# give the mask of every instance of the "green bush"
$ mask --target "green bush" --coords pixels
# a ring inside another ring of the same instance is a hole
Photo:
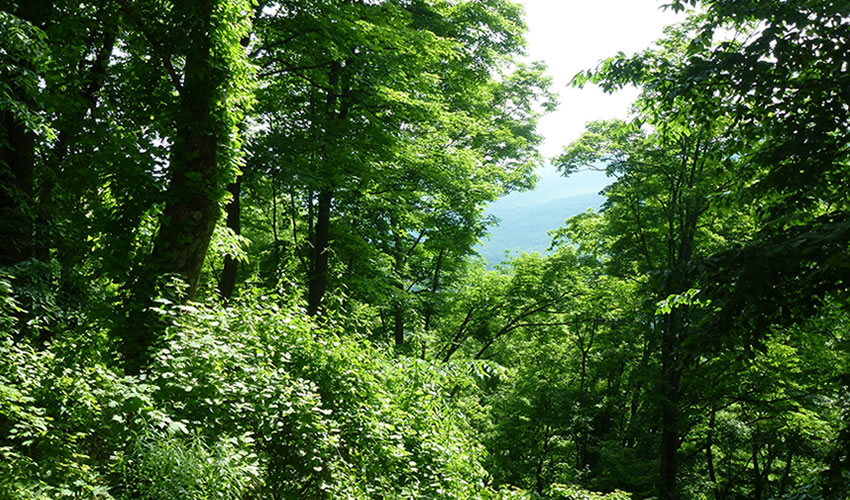
[[[210,440],[233,435],[253,435],[264,471],[265,491],[287,497],[337,497],[372,498],[378,496],[410,498],[426,496],[468,498],[483,490],[486,474],[481,465],[482,449],[464,418],[448,396],[458,378],[421,360],[395,359],[383,353],[361,338],[313,326],[298,308],[266,305],[279,299],[257,297],[225,309],[162,304],[161,312],[175,321],[166,344],[157,354],[146,381],[157,387],[155,398],[173,418],[176,430],[197,430]]]
[[[0,341],[0,498],[190,498],[499,498],[504,495],[487,487],[490,479],[482,464],[486,453],[467,418],[481,412],[474,398],[458,397],[456,388],[474,386],[473,379],[451,366],[391,355],[367,341],[368,332],[346,332],[338,327],[317,328],[297,305],[283,306],[279,297],[255,296],[234,301],[229,307],[174,304],[162,299],[156,308],[169,325],[148,369],[136,378],[124,375],[117,364],[107,328],[78,311],[76,327],[52,331],[52,341],[41,349],[8,333]],[[11,327],[16,309],[14,301],[4,292],[0,323]],[[514,489],[510,499],[527,493]]]
[[[220,439],[210,447],[201,436],[183,436],[169,432],[150,432],[139,437],[122,460],[123,478],[126,485],[125,493],[132,498],[157,500],[173,498],[198,499],[239,499],[258,487],[259,471],[256,455],[250,452],[250,437]]]

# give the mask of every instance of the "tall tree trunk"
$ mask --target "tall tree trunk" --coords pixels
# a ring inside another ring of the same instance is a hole
[[[677,343],[676,326],[678,313],[674,310],[665,319],[665,326],[662,333],[662,369],[661,386],[662,424],[660,474],[660,497],[665,500],[673,500],[679,497],[676,488],[677,463],[676,456],[679,446],[679,411],[681,368],[678,363],[675,351]]]
[[[318,206],[316,212],[315,234],[314,234],[312,267],[308,285],[308,301],[307,314],[314,317],[320,309],[327,285],[328,277],[330,212],[333,194],[330,190],[321,190],[318,196]]]
[[[227,227],[237,235],[241,235],[241,206],[240,201],[242,177],[240,174],[235,181],[228,186],[228,190],[232,197],[226,208],[227,217],[226,222]],[[238,261],[230,255],[226,255],[223,268],[218,287],[220,296],[225,299],[229,299],[232,295],[235,288],[238,266]]]
[[[217,155],[219,137],[212,111],[224,72],[215,67],[215,58],[211,52],[212,22],[212,0],[205,0],[200,2],[190,33],[182,84],[179,84],[179,113],[176,123],[176,131],[170,154],[169,183],[165,196],[165,204],[147,273],[140,281],[135,291],[128,323],[124,329],[121,347],[127,373],[138,373],[147,362],[149,351],[161,329],[158,320],[145,313],[143,304],[150,300],[155,292],[155,280],[160,275],[176,275],[185,280],[187,286],[180,299],[184,301],[195,298],[202,268],[219,212],[219,184],[221,180]]]
[[[185,299],[194,299],[199,282],[200,274],[219,212],[219,204],[214,195],[220,178],[217,155],[218,136],[211,125],[216,86],[210,74],[215,71],[210,64],[210,41],[208,35],[192,36],[199,44],[188,54],[181,98],[182,118],[178,121],[177,134],[171,150],[170,181],[166,196],[166,203],[161,219],[161,228],[157,236],[153,255],[156,268],[161,274],[176,274],[185,279],[187,284]],[[209,27],[209,12],[206,12],[205,26]]]
[[[307,314],[314,317],[320,310],[326,290],[328,278],[330,217],[333,197],[333,186],[326,184],[320,189],[318,194],[313,243],[311,251],[312,260],[310,272],[308,278],[308,301]],[[338,112],[337,109],[342,96],[338,89],[343,65],[338,61],[333,61],[330,65],[328,79],[328,90],[325,105],[325,113],[329,121],[342,120],[347,119],[347,104],[343,103]],[[322,161],[328,161],[327,155],[323,155]],[[326,183],[331,181],[326,179]]]
[[[34,232],[34,214],[36,210],[36,203],[34,198],[35,148],[35,135],[24,122],[14,117],[10,111],[0,111],[0,236],[0,266],[8,266],[33,258],[35,249]],[[41,29],[45,28],[50,19],[53,6],[52,0],[29,0],[23,2],[12,12],[18,17]],[[26,95],[13,85],[12,94]],[[26,106],[32,106],[33,102],[25,102]]]

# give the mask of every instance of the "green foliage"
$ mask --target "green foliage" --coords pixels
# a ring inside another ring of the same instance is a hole
[[[250,452],[250,438],[243,437],[241,442],[236,438],[223,439],[210,446],[199,436],[186,436],[169,432],[154,431],[137,438],[121,459],[120,467],[123,472],[123,480],[127,486],[125,492],[129,497],[147,499],[182,498],[203,500],[210,499],[240,499],[258,488],[259,468],[256,455]]]
[[[467,498],[484,489],[483,451],[464,416],[465,403],[451,400],[450,393],[466,377],[414,359],[392,359],[362,339],[339,336],[339,332],[316,329],[299,307],[283,307],[278,296],[256,296],[224,309],[197,304],[182,306],[160,300],[159,311],[173,323],[148,372],[137,378],[123,376],[98,360],[104,353],[97,343],[86,342],[77,332],[97,337],[95,329],[59,333],[48,350],[40,351],[5,340],[2,350],[0,417],[3,433],[0,481],[5,491],[19,492],[11,498],[106,495],[142,497],[240,498],[247,493],[288,496],[372,498],[378,496],[414,498],[425,496]]]
[[[68,332],[57,338],[48,350],[35,350],[25,342],[14,342],[8,337],[4,338],[0,353],[2,357],[0,419],[3,435],[2,447],[3,465],[0,469],[0,489],[13,498],[55,498],[75,496],[108,497],[109,484],[106,478],[110,469],[111,453],[122,447],[130,429],[148,420],[162,418],[161,414],[153,410],[149,387],[121,376],[104,365],[90,339],[77,336],[77,332]],[[95,338],[103,335],[94,328],[87,332]]]
[[[252,205],[264,213],[268,223],[246,228],[275,274],[306,284],[311,314],[321,298],[328,310],[355,308],[353,301],[378,307],[384,337],[394,338],[402,351],[405,335],[428,328],[440,311],[441,291],[448,286],[484,231],[483,205],[505,192],[528,187],[533,180],[532,170],[541,160],[535,149],[541,140],[535,129],[540,114],[555,105],[542,64],[523,65],[516,61],[522,45],[522,23],[518,7],[508,2],[414,2],[413,6],[393,1],[380,4],[304,2],[281,13],[260,15],[256,24],[264,44],[259,52],[266,79],[259,92],[258,120],[265,125],[256,135],[246,172]]]
[[[550,487],[547,493],[547,498],[563,500],[631,500],[631,495],[621,491],[616,491],[606,494],[588,491],[583,490],[574,486],[562,485],[555,484]]]
[[[0,12],[0,233],[5,238],[0,273],[0,498],[472,498],[627,499],[629,495],[698,498],[845,498],[850,445],[848,308],[848,135],[847,1],[706,1],[653,48],[631,56],[619,54],[573,80],[612,91],[632,83],[642,88],[631,121],[596,121],[554,161],[564,174],[591,167],[612,176],[603,210],[573,217],[555,233],[550,255],[526,254],[489,271],[469,256],[487,228],[484,205],[505,193],[530,187],[539,162],[537,120],[556,103],[542,64],[519,62],[525,40],[521,6],[507,0],[280,1],[218,0],[207,2],[34,0],[10,4]],[[213,301],[221,267],[238,262],[236,295]],[[156,285],[175,276],[189,279],[156,300]],[[227,202],[227,228],[217,222]],[[698,2],[675,0],[675,11]]]
[[[828,450],[821,438],[830,433],[842,442],[836,404],[844,390],[834,384],[844,376],[801,367],[843,336],[832,334],[830,304],[846,304],[847,268],[834,263],[846,260],[847,196],[837,196],[832,176],[847,176],[847,94],[829,91],[847,75],[835,74],[836,47],[845,45],[847,5],[840,2],[725,2],[708,0],[681,25],[670,27],[655,47],[632,56],[620,53],[574,79],[574,85],[597,84],[610,92],[631,83],[642,87],[632,123],[596,122],[556,160],[566,173],[601,159],[616,180],[606,192],[608,199],[601,221],[606,245],[607,273],[640,281],[644,310],[640,332],[646,340],[641,377],[630,382],[638,391],[647,382],[658,385],[658,394],[645,405],[644,427],[661,426],[661,497],[783,497],[800,485],[811,494],[821,474],[821,496],[835,497],[823,478],[838,478],[847,460],[810,455]],[[807,430],[812,447],[800,445],[796,425]],[[562,239],[581,234],[569,227],[557,234]],[[625,439],[627,449],[646,437],[632,436]],[[676,1],[672,5],[676,11],[698,3]],[[632,404],[632,416],[640,415],[642,407]]]
[[[279,302],[277,297],[263,295],[222,311],[200,306],[163,306],[164,313],[176,316],[177,324],[169,330],[170,340],[156,356],[147,380],[158,388],[155,393],[174,416],[173,426],[176,431],[198,429],[210,439],[246,434],[254,436],[256,452],[265,469],[264,486],[284,496],[350,496],[368,498],[377,495],[412,497],[445,493],[464,498],[483,486],[479,447],[470,439],[469,428],[447,397],[455,378],[417,360],[392,360],[365,343],[324,330],[317,330],[295,309],[264,305]]]
[[[7,113],[24,124],[28,130],[35,132],[47,139],[53,139],[55,132],[40,113],[38,78],[48,63],[50,52],[46,42],[44,32],[30,23],[4,10],[0,12],[0,47],[4,47],[0,55],[0,112]],[[0,139],[4,143],[8,139],[4,134]],[[9,166],[3,165],[4,169]]]

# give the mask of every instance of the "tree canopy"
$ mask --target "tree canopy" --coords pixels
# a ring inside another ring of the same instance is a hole
[[[850,203],[850,84],[847,63],[850,5],[841,1],[675,0],[664,6],[688,15],[642,53],[618,54],[575,76],[573,86],[597,85],[610,93],[630,84],[641,90],[628,119],[594,121],[554,159],[542,158],[537,122],[558,103],[544,64],[526,60],[523,7],[509,0],[113,0],[5,0],[0,9],[0,498],[256,498],[839,499],[850,497]],[[548,161],[566,175],[588,168],[607,173],[604,206],[566,219],[546,253],[519,254],[489,269],[475,248],[495,222],[485,208],[502,195],[535,187],[535,169]]]

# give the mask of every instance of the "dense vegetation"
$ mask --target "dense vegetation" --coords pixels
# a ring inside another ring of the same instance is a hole
[[[524,254],[488,271],[473,249],[487,229],[486,204],[506,193],[531,187],[540,159],[535,121],[555,104],[542,64],[521,64],[524,30],[521,7],[507,0],[113,0],[4,0],[0,8],[0,498],[705,498],[850,498],[850,156],[850,4],[842,0],[674,0],[668,8],[695,10],[651,49],[634,55],[617,55],[573,80],[612,91],[630,84],[643,89],[629,121],[595,122],[553,162],[564,173],[603,167],[612,179],[603,209],[572,217],[554,234],[549,254]]]

